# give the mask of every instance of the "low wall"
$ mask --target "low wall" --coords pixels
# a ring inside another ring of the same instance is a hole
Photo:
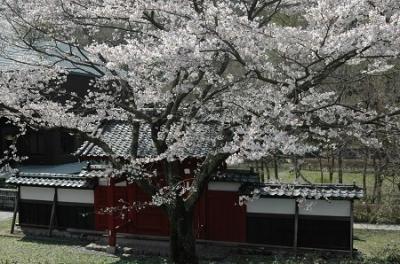
[[[227,242],[204,240],[197,239],[196,242],[197,253],[200,257],[211,260],[216,261],[224,259],[229,255],[242,254],[247,254],[251,255],[260,254],[265,255],[293,253],[291,252],[302,253],[313,253],[342,255],[345,256],[354,253],[346,250],[313,249],[299,248],[295,250],[291,247],[275,246],[271,246],[260,244],[254,244],[235,242]],[[144,255],[169,256],[169,237],[138,235],[119,233],[117,235],[117,244],[118,250],[123,252],[126,249],[132,249],[132,253],[140,255]],[[97,250],[106,249],[108,240],[106,232],[74,229],[68,229],[63,231],[55,230],[53,232],[54,239],[58,238],[65,238],[78,239],[82,242],[91,242],[87,247],[88,249]],[[48,228],[19,227],[24,234],[36,237],[48,237]],[[93,241],[95,246],[97,249],[93,248]]]

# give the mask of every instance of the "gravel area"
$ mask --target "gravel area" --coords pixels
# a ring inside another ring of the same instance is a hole
[[[6,220],[7,219],[12,218],[13,213],[12,212],[4,211],[0,211],[0,221]]]
[[[378,230],[395,231],[400,231],[400,225],[380,225],[374,224],[358,223],[354,223],[354,229],[359,229],[374,230]]]

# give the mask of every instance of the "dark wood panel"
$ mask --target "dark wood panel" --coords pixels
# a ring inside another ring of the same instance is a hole
[[[334,249],[343,250],[350,250],[350,220],[347,221],[323,218],[322,219],[317,217],[314,218],[308,217],[305,218],[301,216],[299,218],[299,224],[298,245],[299,247],[312,248]]]
[[[27,224],[48,226],[49,224],[52,204],[49,202],[35,203],[25,202],[21,200],[19,206],[19,223],[22,225]]]
[[[57,228],[74,228],[79,229],[94,230],[94,206],[85,206],[73,205],[75,206],[67,205],[57,205],[56,211],[57,219],[56,217]]]
[[[90,230],[94,229],[94,209],[92,205],[68,204],[62,203],[64,204],[57,204],[56,211],[56,228],[64,229],[69,228],[85,229]],[[32,201],[20,200],[19,217],[19,221],[21,225],[27,225],[48,226],[50,221],[50,216],[51,212],[52,202],[38,201]]]
[[[247,219],[247,242],[252,243],[272,245],[287,246],[293,246],[294,236],[294,215],[276,215],[248,214]]]

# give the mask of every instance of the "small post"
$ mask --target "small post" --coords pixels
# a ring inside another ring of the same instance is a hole
[[[10,233],[13,234],[14,232],[14,231],[16,220],[17,213],[19,212],[20,194],[20,186],[18,186],[17,189],[17,193],[15,199],[13,215],[11,228]]]
[[[293,247],[296,255],[297,252],[298,240],[298,223],[299,213],[298,202],[299,201],[295,200],[295,211],[294,228],[294,236]]]
[[[352,200],[349,202],[351,203],[350,206],[350,253],[352,258],[353,256],[353,237],[354,233],[353,230],[354,218],[353,211],[354,203],[353,205],[354,201]]]
[[[48,234],[50,238],[52,235],[53,228],[55,215],[56,215],[56,209],[57,199],[58,201],[57,192],[58,194],[57,188],[54,188],[54,194],[52,207],[50,219],[49,226],[49,230]]]

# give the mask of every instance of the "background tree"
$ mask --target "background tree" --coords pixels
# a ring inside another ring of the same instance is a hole
[[[256,160],[274,153],[296,157],[318,149],[320,145],[328,145],[343,132],[355,141],[371,144],[379,141],[368,132],[375,126],[396,116],[400,110],[389,105],[379,114],[356,102],[344,103],[337,99],[342,95],[325,83],[343,66],[368,64],[369,71],[384,71],[390,68],[387,61],[397,56],[399,50],[399,2],[391,0],[368,1],[350,0],[237,0],[150,1],[102,0],[41,0],[23,1],[1,0],[0,14],[4,21],[0,38],[3,56],[9,57],[9,51],[16,47],[37,54],[32,57],[8,58],[22,63],[17,71],[2,71],[0,78],[0,110],[2,115],[35,128],[64,127],[99,145],[106,152],[115,175],[127,174],[154,198],[168,193],[162,204],[170,219],[171,259],[178,263],[197,263],[193,230],[193,212],[196,203],[211,176],[224,161],[236,163],[245,159]],[[100,122],[111,119],[125,120],[135,132],[143,125],[149,126],[157,155],[139,159],[134,147],[127,163],[114,158],[112,149],[92,132]],[[65,80],[65,71],[58,66],[63,63],[97,76],[92,88],[83,99],[54,85]],[[179,172],[181,162],[190,157],[190,149],[206,145],[211,147],[199,165],[189,187],[184,189],[182,176]],[[144,164],[151,162],[161,162],[167,185],[161,191],[150,178],[131,174]],[[358,70],[357,74],[367,74]]]

